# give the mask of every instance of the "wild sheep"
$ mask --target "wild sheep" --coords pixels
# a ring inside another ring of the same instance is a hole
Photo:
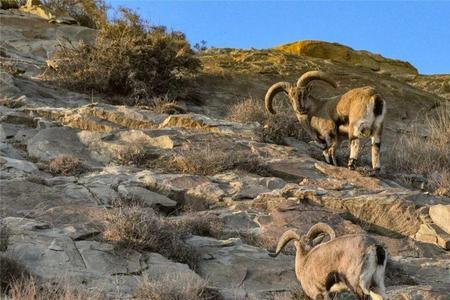
[[[312,87],[310,83],[315,80],[321,80],[336,88],[336,84],[327,73],[319,71],[310,71],[303,74],[294,85],[288,82],[279,82],[271,86],[268,90],[265,97],[265,107],[270,113],[275,114],[272,104],[274,96],[280,92],[286,94],[299,121],[307,130],[313,139],[319,142],[323,148],[323,154],[327,163],[337,164],[335,154],[336,150],[340,143],[342,137],[348,137],[350,144],[350,156],[347,167],[353,169],[358,156],[360,140],[361,137],[371,137],[372,143],[371,155],[372,159],[372,168],[376,170],[380,169],[380,151],[383,122],[386,111],[386,106],[385,102],[373,87],[367,86],[350,90],[343,95],[327,99],[317,99],[310,94]]]
[[[296,275],[306,295],[312,299],[331,299],[331,293],[347,290],[354,292],[360,299],[364,299],[365,295],[375,300],[386,299],[384,277],[387,259],[387,250],[367,235],[360,234],[344,235],[312,247],[305,243],[305,236],[301,237],[293,230],[288,230],[281,236],[275,253],[269,253],[271,257],[276,257],[289,241],[293,240],[296,248],[295,267]]]

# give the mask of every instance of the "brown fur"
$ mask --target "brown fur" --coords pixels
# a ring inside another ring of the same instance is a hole
[[[323,154],[328,162],[337,165],[335,154],[337,148],[343,138],[348,138],[351,142],[350,156],[348,166],[352,169],[358,156],[359,144],[359,138],[372,136],[372,166],[375,170],[380,168],[379,149],[383,125],[384,114],[386,109],[384,101],[374,88],[369,86],[352,89],[341,96],[328,99],[316,99],[310,93],[311,87],[309,83],[313,80],[324,80],[334,87],[335,85],[326,73],[313,71],[303,74],[301,78],[308,78],[308,73],[312,79],[305,81],[307,86],[294,86],[287,82],[277,83],[268,90],[265,101],[267,111],[275,113],[272,107],[272,100],[275,94],[282,91],[286,93],[299,122],[303,125],[311,137],[322,144],[324,149]]]
[[[291,229],[282,235],[278,244],[276,253],[271,256],[276,256],[290,240],[294,240],[296,249],[295,268],[296,275],[301,284],[304,291],[307,295],[313,299],[329,299],[329,294],[331,291],[331,286],[337,283],[330,284],[330,275],[334,281],[340,280],[342,284],[352,291],[361,299],[370,293],[374,294],[374,290],[379,297],[384,297],[384,284],[383,280],[386,261],[385,255],[383,261],[379,263],[380,249],[384,249],[368,236],[359,234],[342,236],[316,246],[311,249],[302,242],[302,238]],[[375,268],[379,266],[381,274],[381,278],[376,278],[368,270]],[[340,275],[337,277],[333,275]]]

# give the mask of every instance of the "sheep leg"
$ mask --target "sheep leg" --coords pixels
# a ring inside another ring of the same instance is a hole
[[[337,166],[336,151],[338,147],[340,142],[338,136],[332,143],[332,144],[329,149],[329,154],[331,158],[333,165]]]
[[[360,142],[358,138],[356,137],[352,137],[348,140],[350,140],[350,157],[348,163],[348,168],[353,169],[355,168],[355,163],[358,157],[359,151]]]
[[[372,279],[372,285],[371,290],[382,297],[382,299],[387,299],[387,296],[385,292],[386,288],[385,289],[384,278],[386,261],[385,261],[383,266],[378,265]],[[373,297],[371,293],[372,299]]]
[[[330,150],[332,142],[329,135],[325,137],[325,141],[326,145],[325,148],[322,153],[323,154],[325,159],[328,164],[331,164]]]
[[[375,170],[379,170],[381,166],[380,163],[380,152],[381,140],[382,126],[380,126],[376,128],[375,127],[371,140],[372,141],[371,152],[372,168]]]
[[[323,157],[324,155],[325,161],[329,164],[331,164],[331,161],[329,152],[330,148],[327,147],[326,149],[322,151]]]
[[[330,164],[337,166],[337,162],[335,154],[337,148],[339,144],[339,141],[337,133],[331,133],[330,135],[325,138],[326,143],[326,147],[322,152],[324,156],[327,163]]]

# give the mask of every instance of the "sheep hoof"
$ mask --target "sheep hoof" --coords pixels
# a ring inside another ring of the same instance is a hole
[[[348,163],[348,168],[352,170],[356,169],[355,168],[355,165],[356,159],[350,159]]]
[[[274,252],[270,252],[267,254],[271,257],[277,257],[278,255],[279,254]]]

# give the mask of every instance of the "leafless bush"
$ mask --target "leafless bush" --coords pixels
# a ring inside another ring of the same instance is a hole
[[[78,175],[86,171],[87,169],[82,163],[79,159],[71,155],[62,155],[54,159],[49,162],[49,170],[51,174],[58,175],[69,176],[74,175]]]
[[[171,114],[169,115],[185,113],[185,109],[180,106],[176,101],[171,99],[166,95],[165,96],[155,97],[152,100],[149,104],[148,107],[150,110],[156,113],[165,114]]]
[[[268,175],[268,170],[260,159],[248,151],[232,150],[224,150],[219,147],[214,149],[208,146],[197,149],[192,149],[182,150],[177,154],[169,157],[165,157],[155,161],[152,164],[153,167],[160,167],[172,172],[178,172],[190,174],[205,175],[205,176],[218,174],[230,170],[239,170],[257,174],[264,176]]]
[[[58,67],[47,72],[46,78],[61,85],[87,92],[95,91],[108,94],[122,96],[119,101],[123,104],[137,104],[146,105],[151,103],[153,97],[167,94],[174,98],[182,97],[184,92],[183,78],[197,71],[200,65],[183,33],[174,31],[168,31],[163,27],[150,26],[133,11],[121,8],[117,17],[112,21],[103,25],[99,31],[94,46],[83,43],[77,45],[63,44],[55,51],[53,59],[58,62]]]
[[[295,117],[290,107],[284,102],[277,102],[276,105],[278,106],[276,115],[272,115],[266,112],[264,106],[264,100],[250,97],[233,105],[229,110],[227,118],[233,121],[245,123],[257,122],[264,126],[262,133],[262,139],[267,142],[280,144],[284,144],[283,138],[288,137],[294,137],[303,140],[307,140],[308,138],[306,132]]]
[[[107,10],[108,8],[104,0],[44,0],[43,3],[52,13],[58,16],[63,15],[68,15],[73,18],[82,26],[93,28],[99,28],[106,23],[107,17]]]
[[[386,155],[387,164],[390,172],[398,172],[419,174],[424,176],[428,181],[429,187],[439,193],[450,195],[450,147],[448,146],[450,143],[450,105],[442,105],[435,116],[427,118],[425,124],[429,131],[429,135],[425,138],[416,131],[409,135],[404,135],[397,139],[391,150]]]
[[[148,279],[148,278],[141,282],[137,289],[136,296],[139,299],[170,300],[194,300],[219,299],[221,298],[212,296],[207,287],[207,283],[197,276],[186,273],[181,274],[176,274],[168,275],[157,280]]]
[[[16,258],[5,254],[0,254],[0,293],[7,293],[13,286],[16,281],[29,276],[29,274],[23,265],[18,262]]]
[[[176,231],[152,210],[139,207],[125,207],[120,209],[112,210],[106,216],[107,225],[104,234],[105,239],[116,242],[119,246],[141,249],[159,253],[164,256],[182,263],[187,263],[192,269],[196,269],[198,257],[196,251],[184,242],[182,234]]]

